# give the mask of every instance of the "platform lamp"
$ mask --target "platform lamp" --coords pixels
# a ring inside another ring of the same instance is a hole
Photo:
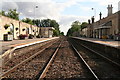
[[[96,9],[94,8],[91,9],[94,10],[94,16],[96,19]]]
[[[36,24],[35,25],[36,14],[36,10],[38,7],[39,6],[35,5],[34,12],[34,22],[33,22],[35,26]],[[34,37],[36,35],[36,31],[35,30],[35,34]],[[38,31],[38,28],[37,29]]]
[[[95,22],[96,14],[96,9],[94,8],[91,9],[94,10],[94,17],[93,15],[92,19],[93,17]],[[94,32],[93,37],[95,37],[95,33]],[[93,25],[94,27],[94,24]]]

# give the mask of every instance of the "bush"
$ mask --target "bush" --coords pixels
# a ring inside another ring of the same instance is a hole
[[[34,37],[34,35],[30,34],[29,35],[29,39],[33,39]]]
[[[38,38],[41,38],[41,36],[39,35],[35,36]]]
[[[6,29],[11,26],[9,24],[5,24],[4,27]]]
[[[21,39],[26,39],[24,38],[28,36],[24,34],[20,34],[19,37]]]

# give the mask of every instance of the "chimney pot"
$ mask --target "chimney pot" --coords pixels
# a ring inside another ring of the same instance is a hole
[[[100,21],[102,18],[102,13],[100,12],[99,16],[100,14]]]
[[[94,19],[94,15],[91,19],[92,19],[92,23],[94,23],[95,17]]]
[[[90,24],[90,19],[88,19],[88,23]]]
[[[113,4],[109,5],[108,4],[107,10],[108,8],[108,16],[112,15],[112,7],[113,9],[112,5]]]

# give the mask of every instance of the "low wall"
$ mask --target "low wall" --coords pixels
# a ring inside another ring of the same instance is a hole
[[[71,38],[74,39],[77,43],[82,44],[88,47],[89,48],[93,49],[94,50],[107,57],[119,63],[120,63],[120,49],[118,48],[112,47],[107,45],[95,43],[93,42],[83,40],[75,38]]]

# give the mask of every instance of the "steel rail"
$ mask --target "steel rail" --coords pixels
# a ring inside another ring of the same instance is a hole
[[[91,49],[88,47],[82,44],[80,44],[80,45],[94,53],[107,60],[108,61],[109,61],[113,64],[119,67],[120,67],[120,64],[112,60],[107,57],[106,57],[98,52],[94,51],[96,50]]]
[[[80,45],[89,50],[98,55],[107,60],[116,65],[120,67],[120,64],[116,62],[115,62],[108,58],[97,52],[92,49],[91,49],[84,45],[80,44]]]
[[[47,48],[51,46],[52,45],[54,44],[51,44],[49,45],[43,49],[39,51],[33,55],[21,62],[12,68],[7,71],[2,73],[2,74],[0,75],[3,79],[4,77],[5,76],[12,72],[23,64],[29,61],[35,57],[42,52]]]
[[[87,63],[82,56],[78,51],[73,45],[71,42],[71,44],[72,46],[75,51],[79,56],[84,63],[93,75],[94,76],[96,80],[100,80],[93,70],[91,68]]]
[[[47,72],[49,68],[52,63],[52,62],[56,55],[61,45],[61,42],[57,48],[48,62],[44,69],[40,75],[38,80],[39,80],[43,79],[46,75]]]

